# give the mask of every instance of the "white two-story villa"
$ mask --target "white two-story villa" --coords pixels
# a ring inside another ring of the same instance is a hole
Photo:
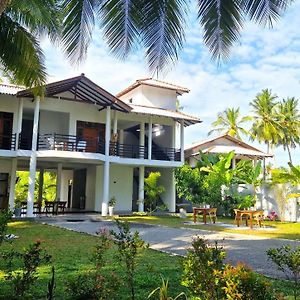
[[[175,211],[175,194],[174,169],[184,163],[184,127],[201,122],[198,118],[176,111],[177,96],[190,91],[185,88],[153,79],[138,80],[115,97],[83,75],[45,85],[45,98],[35,97],[31,90],[26,90],[7,85],[0,85],[0,208],[14,208],[16,174],[16,170],[29,170],[29,183],[26,215],[31,218],[34,214],[34,196],[36,172],[40,173],[39,186],[42,190],[44,170],[57,170],[57,200],[66,201],[69,209],[101,212],[105,217],[110,198],[114,196],[117,200],[116,211],[144,211],[144,177],[151,171],[159,171],[161,175],[160,182],[166,190],[162,197],[170,212]]]

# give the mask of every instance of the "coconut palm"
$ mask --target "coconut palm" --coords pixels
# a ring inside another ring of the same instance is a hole
[[[256,97],[250,104],[253,110],[253,122],[251,130],[251,138],[256,140],[261,143],[262,142],[267,145],[267,151],[269,154],[270,146],[276,145],[281,137],[280,126],[276,113],[276,109],[279,103],[276,101],[277,97],[275,94],[272,94],[272,91],[268,89],[264,89],[261,93],[257,94]]]
[[[36,86],[40,86],[46,82],[46,74],[44,62],[44,56],[40,45],[39,38],[45,34],[53,38],[57,35],[57,7],[54,0],[13,0],[0,2],[0,7],[3,11],[0,10],[0,69],[6,76],[11,78],[16,83],[25,85],[29,87]],[[3,4],[7,5],[4,10]]]
[[[292,163],[291,148],[296,148],[296,145],[300,143],[300,113],[298,109],[298,100],[293,97],[289,98],[283,100],[278,106],[277,115],[279,123],[280,123],[281,137],[278,142],[283,146],[284,150],[287,150],[288,152],[290,163]]]
[[[241,126],[252,119],[249,116],[245,117],[241,117],[239,108],[235,109],[236,108],[227,108],[222,112],[218,113],[218,116],[216,121],[214,121],[211,125],[215,128],[208,132],[208,135],[217,132],[230,135],[230,136],[235,137],[239,139],[241,139],[241,134],[246,135],[250,134],[248,133],[250,132]]]
[[[45,82],[45,71],[43,65],[43,56],[35,35],[37,27],[43,26],[47,29],[51,28],[48,17],[53,11],[53,6],[59,5],[63,26],[61,38],[61,43],[65,52],[72,62],[78,62],[84,59],[96,23],[103,29],[104,38],[113,54],[124,59],[133,50],[140,46],[144,47],[147,61],[151,70],[161,70],[175,62],[184,43],[186,26],[190,4],[190,0],[43,0],[0,0],[0,10],[1,20],[0,27],[3,32],[0,42],[0,63],[6,72],[10,72],[19,81],[31,86],[33,80],[40,82],[35,78],[39,77],[41,82]],[[288,0],[236,0],[232,1],[218,0],[198,0],[198,19],[203,29],[203,40],[208,47],[214,59],[228,59],[230,48],[239,40],[243,25],[247,19],[264,26],[273,24],[285,11],[292,1]],[[9,16],[11,16],[13,24],[3,23]],[[14,25],[18,27],[13,31],[4,30]],[[24,19],[24,12],[18,6],[28,9]],[[28,60],[28,52],[32,52],[32,58]],[[20,42],[21,36],[26,43]],[[17,45],[15,50],[11,44]],[[25,19],[30,22],[23,23]],[[7,42],[7,46],[1,46]]]

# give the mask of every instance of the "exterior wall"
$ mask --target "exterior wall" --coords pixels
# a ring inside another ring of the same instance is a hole
[[[88,210],[95,210],[95,199],[96,181],[95,182],[96,174],[96,166],[90,166],[87,168],[86,179],[86,200],[85,209]]]
[[[130,104],[129,100],[132,99],[132,104],[142,105],[146,106],[150,106],[174,110],[176,109],[176,105],[177,95],[175,90],[171,90],[162,88],[149,86],[145,85],[141,85],[136,88],[128,93],[120,97],[123,101]]]
[[[157,170],[161,173],[161,176],[159,180],[159,184],[164,186],[165,190],[165,191],[161,196],[164,203],[168,208],[169,212],[175,212],[176,198],[175,185],[174,174],[174,170],[170,168],[162,168]]]
[[[112,164],[110,166],[110,198],[114,196],[117,200],[115,210],[118,211],[132,211],[133,183],[133,167],[129,166],[123,166]]]
[[[69,113],[54,112],[52,111],[41,110],[40,113],[40,118],[39,133],[42,134],[49,134],[53,133],[66,134],[66,136],[69,132]]]
[[[60,199],[63,201],[67,201],[68,199],[68,193],[69,185],[69,181],[73,179],[73,170],[62,170],[61,183],[61,188]],[[71,198],[72,200],[72,196],[71,194]]]
[[[293,188],[287,184],[286,185],[280,184],[272,186],[266,184],[257,189],[257,202],[254,206],[258,209],[261,209],[265,211],[265,214],[269,214],[271,211],[275,211],[281,220],[295,222],[300,222],[300,204],[299,199],[293,198],[288,198],[287,195],[293,191],[299,190],[300,187],[296,188]],[[252,193],[253,189],[252,185],[240,185],[238,189],[239,193],[247,194]]]
[[[0,157],[0,173],[9,173],[10,175],[11,171],[11,167],[12,161],[11,159],[3,159],[5,158],[1,159]]]
[[[103,182],[103,165],[98,165],[96,166],[95,167],[95,185],[94,196],[95,200],[94,211],[99,212],[101,211],[102,200]]]
[[[167,147],[171,148],[173,147],[172,142],[173,144],[172,137],[172,127],[170,126],[163,126],[162,133],[163,134],[158,135],[154,133],[153,134],[153,142],[157,144],[159,146],[163,147]]]

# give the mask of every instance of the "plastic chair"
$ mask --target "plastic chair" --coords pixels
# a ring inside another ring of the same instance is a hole
[[[217,219],[217,214],[216,214],[217,212],[217,208],[211,208],[208,212],[211,223],[215,223]]]
[[[258,223],[256,224],[260,226],[258,227],[262,227],[264,218],[264,212],[262,211],[258,211],[254,213],[253,216],[253,220],[254,220]]]

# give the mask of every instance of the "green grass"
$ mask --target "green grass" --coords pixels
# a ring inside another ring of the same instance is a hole
[[[83,273],[92,267],[91,256],[97,242],[97,237],[79,233],[33,222],[13,222],[9,224],[9,232],[18,235],[19,239],[15,240],[12,244],[4,243],[1,247],[0,252],[12,249],[20,250],[28,246],[28,244],[38,239],[42,241],[43,248],[52,256],[56,272],[56,282],[55,299],[62,299],[71,300],[70,296],[66,293],[65,285],[67,280],[75,276],[76,274]],[[162,275],[169,280],[171,296],[175,296],[186,289],[180,285],[182,270],[182,258],[177,256],[173,256],[149,249],[139,254],[136,281],[136,299],[144,300],[153,289],[160,285]],[[31,296],[27,299],[45,299],[46,290],[47,284],[50,278],[50,265],[46,266],[42,266],[39,270],[39,279],[36,285],[31,291]],[[120,276],[124,278],[124,267],[117,263],[115,257],[116,253],[114,249],[110,254],[108,258],[115,262],[110,264],[106,269],[107,272],[114,271]],[[3,278],[3,271],[0,275],[0,299],[7,299],[11,289],[10,285]],[[115,299],[121,300],[129,299],[129,291],[127,283],[121,283]],[[278,290],[282,291],[287,295],[292,295],[290,282],[275,280],[275,285]],[[169,218],[168,224],[176,222],[173,218]]]
[[[206,230],[227,232],[230,233],[235,233],[259,236],[273,238],[279,238],[295,240],[300,240],[300,223],[285,222],[273,221],[265,221],[265,226],[274,228],[274,230],[259,230],[243,229],[243,230],[232,228],[226,228],[216,224],[210,224],[209,219],[207,224],[192,225],[184,224],[184,222],[192,222],[192,214],[188,214],[188,218],[184,219],[180,219],[175,213],[174,215],[154,216],[140,216],[136,215],[123,217],[120,217],[121,220],[126,220],[130,222],[153,224],[166,226],[178,228],[190,228]],[[234,220],[229,218],[225,218],[219,217],[218,222],[233,224]],[[202,217],[199,215],[199,221],[202,222]]]
[[[19,239],[15,240],[12,244],[4,243],[1,247],[0,252],[11,249],[22,249],[30,243],[39,239],[42,241],[42,245],[52,257],[56,273],[56,284],[55,299],[71,299],[65,290],[65,284],[68,279],[79,273],[87,270],[92,267],[91,256],[97,242],[97,237],[79,233],[33,222],[12,222],[9,227],[9,232],[18,235]],[[161,279],[161,275],[170,280],[170,287],[174,295],[185,289],[180,284],[182,268],[181,263],[182,258],[177,256],[172,256],[150,249],[148,249],[139,255],[136,282],[137,299],[146,299],[149,293],[155,288],[160,285]],[[46,299],[47,284],[50,279],[50,266],[42,266],[40,269],[40,278],[32,292],[35,296],[30,299]],[[116,253],[114,250],[108,258],[116,262],[105,268],[107,272],[114,271],[124,278],[124,268],[117,263],[115,257]],[[10,290],[10,286],[3,279],[3,272],[0,272],[0,299],[9,299],[7,296]],[[127,285],[123,282],[120,286],[116,299],[129,299],[129,290]]]

